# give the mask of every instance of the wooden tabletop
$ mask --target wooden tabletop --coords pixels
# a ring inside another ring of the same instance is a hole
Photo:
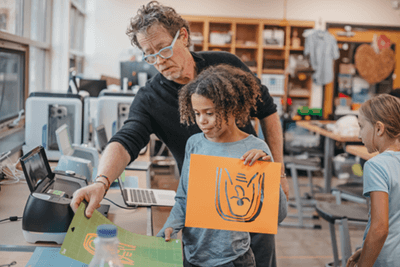
[[[356,136],[343,136],[339,134],[336,134],[332,132],[320,127],[318,124],[328,124],[337,122],[335,121],[307,121],[301,120],[303,121],[296,121],[296,125],[303,128],[330,138],[337,141],[342,142],[361,142],[361,139]]]
[[[368,152],[366,147],[362,145],[347,145],[345,148],[346,152],[359,157],[365,160],[368,160],[373,157],[379,154],[378,152],[370,153]]]

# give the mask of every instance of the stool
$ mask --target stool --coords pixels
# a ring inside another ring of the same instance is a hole
[[[289,201],[289,205],[295,206],[298,212],[294,214],[288,214],[289,217],[294,217],[298,219],[298,223],[283,222],[278,225],[283,226],[289,226],[302,228],[306,228],[321,229],[320,225],[309,224],[305,224],[303,220],[305,218],[316,218],[312,215],[304,215],[303,211],[314,211],[316,203],[314,199],[314,186],[312,182],[312,171],[316,171],[320,170],[319,163],[311,160],[312,159],[306,159],[302,160],[285,158],[285,162],[291,160],[292,162],[286,165],[291,171],[291,175],[293,183],[295,194],[295,202]],[[308,180],[308,184],[300,184],[298,180],[297,171],[299,170],[303,170],[307,171]],[[306,186],[310,187],[311,199],[307,199],[301,198],[300,193],[300,186]]]
[[[341,204],[341,199],[343,199],[355,202],[364,204],[367,203],[367,199],[363,196],[363,185],[362,181],[360,182],[350,182],[343,184],[337,186],[331,190],[332,194],[335,195],[336,199],[336,204]]]
[[[317,202],[316,206],[315,208],[320,217],[329,222],[329,226],[331,239],[332,247],[334,258],[334,262],[328,263],[324,266],[333,266],[338,267],[340,266],[339,261],[338,251],[336,239],[335,228],[335,224],[339,225],[341,248],[341,257],[342,266],[346,266],[348,258],[352,255],[352,251],[351,247],[349,230],[348,225],[350,221],[353,224],[361,225],[365,225],[368,221],[368,210],[367,206],[357,205],[339,205],[334,203],[322,202]]]

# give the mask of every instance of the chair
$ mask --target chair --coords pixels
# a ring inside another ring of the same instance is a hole
[[[360,181],[354,181],[343,184],[337,186],[331,190],[332,194],[335,195],[336,199],[336,204],[341,204],[341,200],[343,199],[358,203],[364,204],[368,204],[366,199],[363,195],[363,185],[362,180]]]
[[[316,202],[314,199],[314,194],[316,186],[312,183],[312,171],[319,171],[320,169],[319,165],[320,165],[319,159],[315,158],[305,159],[297,159],[294,157],[289,157],[285,156],[284,162],[290,162],[285,166],[291,170],[291,175],[293,183],[293,187],[295,192],[295,201],[289,201],[289,205],[293,206],[297,209],[297,213],[293,214],[288,214],[287,217],[294,217],[298,219],[297,223],[286,222],[282,222],[279,226],[289,226],[302,228],[306,228],[321,229],[321,225],[309,224],[304,223],[304,218],[309,218],[314,219],[319,218],[312,215],[305,215],[303,211],[314,211]],[[307,172],[308,180],[308,184],[300,184],[298,178],[298,170],[303,170]],[[304,198],[300,196],[300,186],[308,186],[310,189],[310,193],[308,197]]]
[[[355,204],[347,205],[342,204],[340,205],[334,203],[322,202],[317,202],[316,206],[315,208],[320,217],[329,222],[329,226],[333,253],[334,257],[334,261],[326,264],[325,266],[332,266],[339,267],[341,262],[342,266],[346,266],[347,260],[352,254],[350,239],[349,229],[348,225],[350,223],[358,225],[365,225],[368,221],[368,207],[363,205],[359,205]],[[335,228],[335,224],[339,225],[340,236],[341,250],[341,261],[339,258],[336,237]]]
[[[174,177],[178,180],[180,179],[180,175],[177,163],[169,150],[166,145],[153,134],[150,137],[150,155],[152,166],[152,171],[151,171],[153,178],[156,174],[159,175],[170,175]]]

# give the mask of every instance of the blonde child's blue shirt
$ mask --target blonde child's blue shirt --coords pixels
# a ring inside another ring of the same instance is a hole
[[[218,143],[210,141],[205,138],[204,133],[199,133],[190,137],[187,142],[185,152],[185,157],[182,170],[181,177],[175,198],[176,202],[172,209],[169,217],[157,236],[161,237],[165,237],[164,232],[166,228],[172,227],[174,235],[182,229],[182,239],[184,246],[184,251],[186,259],[192,264],[200,266],[216,266],[231,262],[247,252],[250,247],[250,234],[247,232],[242,232],[185,227],[186,200],[188,185],[190,158],[191,154],[198,154],[236,158],[240,158],[244,153],[252,149],[258,149],[262,150],[272,157],[269,147],[264,141],[252,135],[240,141],[228,143]],[[286,198],[281,187],[279,205],[278,222],[280,222],[286,217],[287,211],[287,205]]]
[[[364,164],[363,185],[363,195],[370,198],[370,192],[379,191],[388,193],[389,201],[389,233],[382,249],[373,267],[384,266],[400,266],[400,152],[386,151],[370,159]],[[365,239],[370,228],[371,221],[370,210],[369,213],[369,219],[365,231],[363,240],[365,241]]]

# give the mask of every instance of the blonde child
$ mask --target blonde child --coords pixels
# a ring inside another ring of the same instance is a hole
[[[364,184],[363,195],[371,199],[370,211],[368,223],[365,231],[363,244],[362,248],[350,257],[347,266],[356,266],[360,267],[371,266],[383,266],[388,267],[393,266],[400,266],[400,100],[393,96],[386,94],[381,94],[369,100],[362,105],[359,111],[360,136],[369,153],[376,151],[380,153],[366,162],[364,166]]]
[[[203,266],[245,266],[250,267],[255,265],[254,255],[250,246],[250,234],[246,232],[241,232],[184,227],[186,210],[186,196],[188,187],[189,169],[191,154],[197,154],[241,158],[245,164],[250,164],[259,159],[269,159],[270,151],[268,146],[263,140],[242,131],[239,127],[248,123],[250,111],[255,105],[260,96],[259,85],[253,75],[240,69],[225,65],[211,66],[200,73],[197,78],[182,88],[179,93],[179,101],[181,122],[189,125],[196,123],[202,132],[191,136],[186,143],[185,156],[179,185],[176,196],[176,202],[164,226],[157,235],[163,237],[169,242],[171,234],[175,234],[182,229],[182,239],[184,246],[184,267]],[[287,209],[286,197],[280,188],[279,222],[285,218]],[[273,237],[271,243],[265,246],[274,247]]]

